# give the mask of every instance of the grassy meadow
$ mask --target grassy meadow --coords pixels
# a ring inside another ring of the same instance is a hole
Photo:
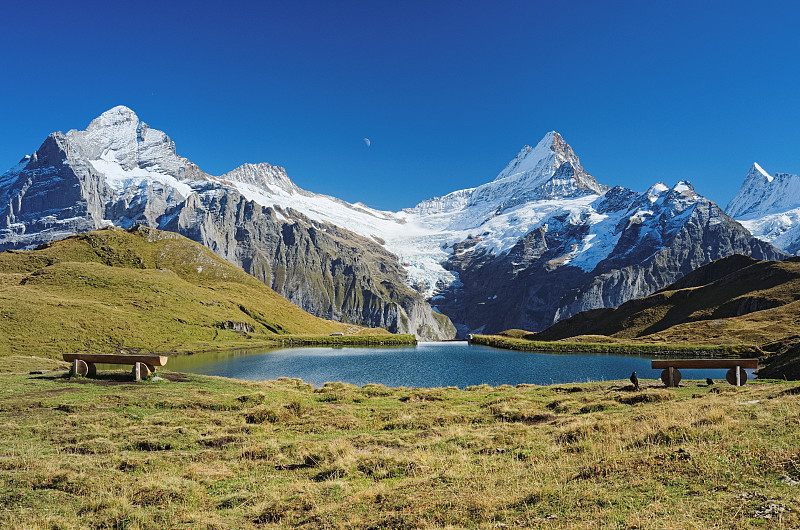
[[[176,234],[140,227],[128,230],[111,227],[50,243],[32,251],[7,251],[0,254],[0,355],[33,355],[59,358],[62,352],[87,351],[98,353],[137,352],[179,353],[285,344],[311,341],[356,344],[390,341],[406,343],[415,341],[412,336],[391,336],[383,329],[370,329],[313,317],[259,281],[202,246]],[[345,337],[331,337],[331,333],[341,333]]]
[[[757,380],[741,388],[685,381],[681,388],[667,390],[656,381],[645,381],[637,393],[627,381],[549,386],[487,387],[415,389],[333,383],[315,389],[299,380],[248,382],[160,371],[161,381],[130,382],[127,372],[102,372],[97,380],[64,378],[63,362],[22,356],[0,362],[0,525],[4,528],[526,528],[797,528],[800,524],[800,384]],[[54,370],[43,374],[27,374],[37,368]]]

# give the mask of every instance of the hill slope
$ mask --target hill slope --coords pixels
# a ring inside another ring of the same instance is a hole
[[[800,323],[800,259],[791,258],[784,261],[760,261],[740,255],[735,255],[708,264],[690,273],[680,280],[649,296],[632,300],[614,309],[600,309],[579,314],[558,323],[543,331],[525,336],[539,340],[560,340],[581,335],[602,335],[622,339],[637,339],[645,341],[706,344],[713,343],[739,343],[763,346],[796,334],[797,327]]]
[[[110,227],[46,244],[32,251],[7,251],[0,254],[0,355],[18,354],[55,356],[65,351],[177,351],[236,346],[289,334],[329,334],[333,332],[357,332],[364,328],[324,320],[308,314],[239,268],[227,262],[206,248],[176,234],[138,226],[128,230]]]

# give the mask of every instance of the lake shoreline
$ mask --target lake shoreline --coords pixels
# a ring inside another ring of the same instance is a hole
[[[618,343],[614,342],[602,343],[554,341],[538,341],[494,335],[471,335],[470,344],[484,345],[508,350],[571,354],[586,353],[625,355],[652,355],[659,356],[682,355],[690,357],[759,357],[765,353],[755,346],[743,345],[724,345],[670,344],[646,343]]]

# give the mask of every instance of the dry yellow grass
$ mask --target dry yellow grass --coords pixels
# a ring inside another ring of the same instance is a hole
[[[170,382],[132,384],[109,376],[99,382],[71,381],[49,376],[0,375],[0,493],[4,500],[0,523],[5,528],[250,528],[273,527],[330,528],[796,528],[800,523],[800,467],[800,419],[797,384],[763,381],[740,388],[692,383],[672,391],[646,380],[640,393],[619,382],[543,387],[534,386],[410,389],[330,384],[315,389],[295,379],[256,383],[172,374]]]

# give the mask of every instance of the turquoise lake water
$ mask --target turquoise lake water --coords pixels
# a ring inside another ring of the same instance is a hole
[[[200,354],[171,357],[165,368],[169,370],[257,381],[272,380],[282,377],[299,378],[318,387],[327,382],[344,382],[361,386],[368,383],[378,383],[391,387],[433,387],[456,386],[462,388],[473,385],[562,384],[566,383],[626,379],[635,371],[640,379],[658,379],[661,371],[650,368],[650,357],[582,354],[555,354],[518,352],[458,342],[424,343],[408,347],[310,347]],[[726,370],[681,370],[683,381],[709,377],[723,383]]]

